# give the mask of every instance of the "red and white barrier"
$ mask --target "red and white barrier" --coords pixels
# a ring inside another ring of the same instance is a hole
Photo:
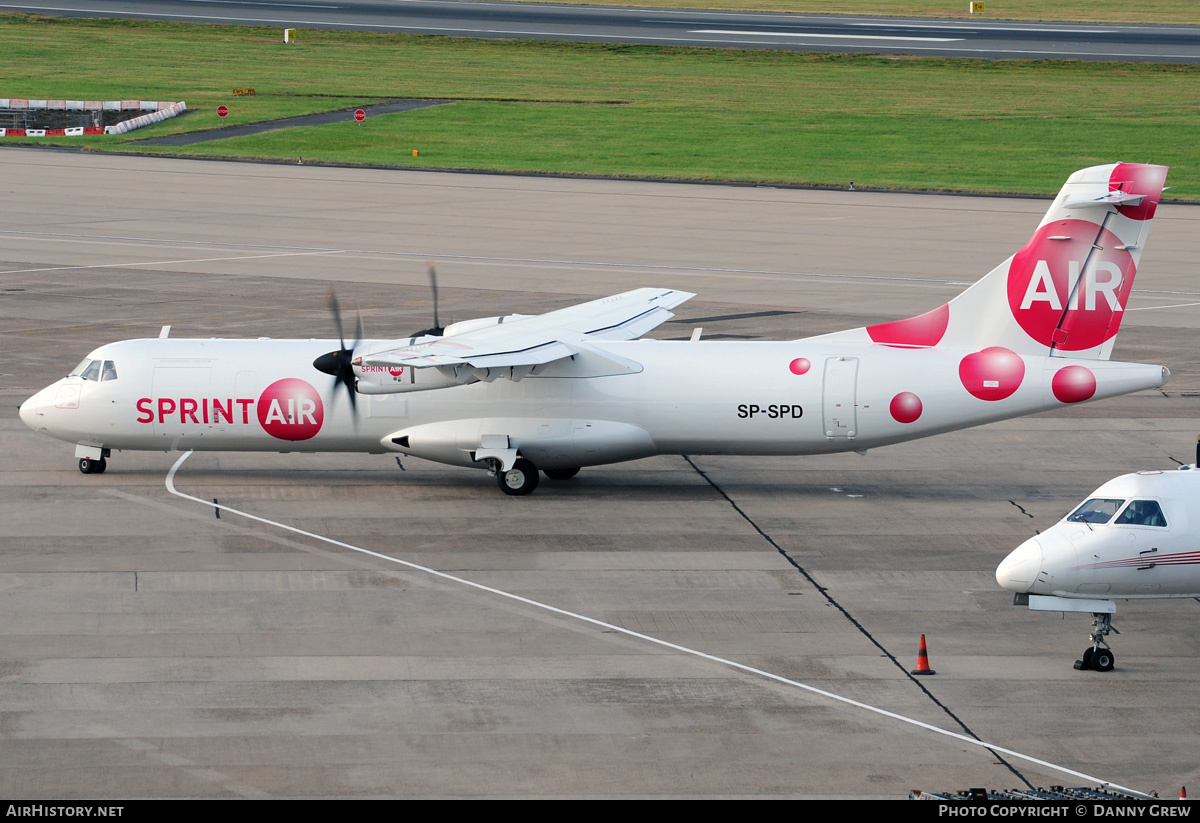
[[[145,113],[116,125],[107,127],[77,127],[61,129],[0,129],[0,137],[19,136],[78,136],[100,134],[122,134],[178,115],[187,110],[185,101],[165,102],[131,100],[117,101],[37,100],[21,98],[0,98],[0,109],[16,110],[111,111],[141,111]]]

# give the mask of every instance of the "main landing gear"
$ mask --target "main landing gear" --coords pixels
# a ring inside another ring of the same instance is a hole
[[[506,471],[501,468],[498,459],[491,463],[490,472],[494,474],[501,492],[511,496],[521,496],[529,494],[539,486],[538,468],[530,461],[524,458],[517,458],[512,467]],[[547,469],[542,472],[551,480],[566,480],[572,478],[581,470],[577,467],[570,468]]]
[[[1110,633],[1121,633],[1112,626],[1112,615],[1107,613],[1093,613],[1094,618],[1091,633],[1092,646],[1084,650],[1081,660],[1075,661],[1074,668],[1078,670],[1092,670],[1102,672],[1107,672],[1113,670],[1115,663],[1115,656],[1109,648],[1105,638]]]
[[[539,483],[538,471],[534,464],[523,458],[518,458],[512,467],[506,471],[502,469],[495,472],[500,490],[508,495],[515,496],[527,495],[536,489]]]
[[[97,459],[89,458],[79,458],[78,465],[79,469],[83,474],[102,473],[106,470],[107,466],[106,459],[102,457]]]

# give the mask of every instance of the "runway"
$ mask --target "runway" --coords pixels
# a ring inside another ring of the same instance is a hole
[[[992,59],[1073,59],[1130,62],[1197,63],[1200,59],[1200,26],[1178,26],[1039,23],[978,18],[954,20],[779,14],[454,0],[335,0],[288,0],[284,2],[225,0],[189,0],[185,3],[156,0],[27,0],[0,4],[0,11],[26,12],[71,17],[117,17],[219,24],[398,32],[493,39],[533,39],[696,47],[775,49],[822,52],[899,54]]]
[[[18,421],[15,406],[102,343],[173,327],[172,336],[318,337],[331,333],[323,296],[334,284],[344,305],[361,307],[369,335],[399,333],[429,325],[424,261],[438,264],[444,319],[540,311],[646,284],[699,292],[655,337],[794,338],[918,313],[943,302],[1026,242],[1047,204],[1043,201],[280,166],[7,150],[0,151],[0,336],[7,356],[0,372],[0,513],[6,526],[0,561],[0,792],[19,797],[904,797],[909,790],[1071,784],[1071,772],[1170,797],[1195,778],[1196,602],[1118,604],[1117,670],[1107,675],[1072,670],[1089,622],[1015,609],[992,575],[1002,556],[1114,474],[1193,461],[1200,382],[1194,335],[1200,298],[1191,263],[1200,209],[1165,205],[1155,221],[1114,357],[1170,366],[1167,389],[857,455],[810,458],[660,458],[593,469],[522,499],[504,498],[483,473],[382,456],[197,454],[188,459],[166,486],[178,455],[115,453],[106,475],[80,475],[68,446],[38,436]],[[937,676],[909,677],[924,632]],[[923,723],[1009,750],[995,753],[907,722]]]

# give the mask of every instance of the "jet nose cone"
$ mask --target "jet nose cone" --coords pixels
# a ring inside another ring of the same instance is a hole
[[[1037,538],[1031,538],[1010,553],[996,569],[996,580],[1001,587],[1021,594],[1030,591],[1041,570],[1042,560],[1042,548]]]
[[[40,404],[40,393],[24,401],[19,408],[19,415],[21,419],[26,425],[35,430],[39,429],[37,409]]]

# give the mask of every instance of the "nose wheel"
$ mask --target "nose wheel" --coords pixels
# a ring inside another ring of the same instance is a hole
[[[106,459],[102,457],[98,459],[88,458],[79,458],[78,465],[80,472],[84,474],[103,473],[107,467]]]
[[[1078,670],[1092,670],[1100,672],[1109,672],[1115,667],[1115,655],[1108,646],[1106,636],[1110,633],[1120,633],[1111,624],[1112,615],[1107,613],[1094,613],[1094,619],[1091,632],[1092,645],[1085,650],[1081,659],[1074,662],[1074,668]]]

